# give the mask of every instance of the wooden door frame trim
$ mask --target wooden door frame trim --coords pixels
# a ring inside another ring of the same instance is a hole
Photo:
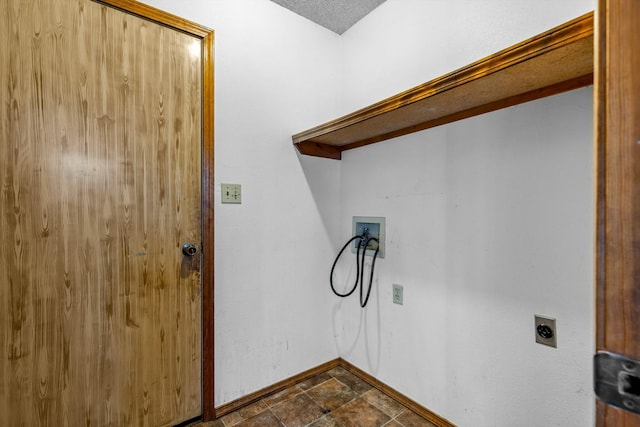
[[[202,78],[202,200],[202,288],[202,404],[203,420],[207,421],[215,419],[214,394],[214,202],[215,198],[214,177],[214,30],[145,4],[132,0],[91,0],[106,5],[185,33],[201,40],[203,73]]]
[[[640,253],[637,248],[640,237],[640,210],[635,189],[640,178],[640,122],[638,114],[640,106],[634,93],[639,80],[635,73],[640,63],[640,58],[635,47],[640,35],[635,29],[640,10],[636,0],[598,0],[596,19],[595,70],[595,105],[594,122],[596,146],[596,230],[597,234],[596,251],[596,350],[617,353],[633,359],[640,359],[640,308],[637,303],[640,296],[638,292],[640,264]],[[596,427],[627,427],[639,425],[640,415],[617,408],[597,399],[596,406]]]

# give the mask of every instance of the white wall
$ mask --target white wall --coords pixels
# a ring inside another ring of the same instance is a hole
[[[593,241],[591,89],[583,89],[348,152],[341,162],[297,156],[289,135],[422,83],[586,12],[594,2],[540,0],[389,0],[340,37],[266,0],[144,0],[150,4],[216,29],[216,181],[243,184],[243,205],[216,205],[216,406],[225,403],[340,355],[460,426],[593,426],[590,358],[593,352],[592,263]],[[336,251],[349,234],[353,214],[387,217],[387,257],[379,262],[370,306],[361,311],[355,299],[338,300],[328,291],[327,274]],[[560,343],[556,350],[533,343],[533,313],[557,317]],[[391,304],[391,283],[404,284],[404,306]]]
[[[387,232],[386,258],[377,262],[373,296],[368,308],[360,310],[355,299],[334,302],[333,326],[339,355],[460,426],[585,426],[594,425],[591,360],[594,349],[593,247],[592,88],[586,88],[343,153],[341,188],[341,227],[343,239],[350,234],[352,215],[386,216]],[[343,112],[353,110],[452,70],[582,14],[594,6],[580,1],[454,1],[388,0],[342,37],[343,73]],[[542,346],[534,342],[534,313],[558,318],[558,349]],[[392,304],[392,283],[404,285],[404,306]]]
[[[215,170],[216,190],[215,221],[215,402],[217,406],[337,357],[330,326],[330,295],[327,282],[327,267],[333,255],[339,212],[339,162],[308,158],[300,159],[292,145],[291,134],[332,118],[338,108],[339,74],[339,37],[267,0],[145,0],[148,4],[215,29]],[[221,182],[242,183],[243,201],[241,205],[223,205],[218,202]]]
[[[594,0],[542,0],[538,1],[526,0],[388,0],[342,35],[342,80],[343,112],[347,113],[445,74],[543,32],[592,10],[595,5]]]

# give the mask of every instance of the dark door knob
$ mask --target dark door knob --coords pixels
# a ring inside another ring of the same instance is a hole
[[[192,243],[185,243],[182,247],[182,251],[184,255],[192,257],[192,256],[196,255],[198,251],[196,245]]]

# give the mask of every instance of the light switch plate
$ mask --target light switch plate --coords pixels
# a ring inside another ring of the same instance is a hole
[[[221,186],[221,202],[223,203],[240,204],[242,199],[241,198],[241,184],[227,184],[223,183]]]

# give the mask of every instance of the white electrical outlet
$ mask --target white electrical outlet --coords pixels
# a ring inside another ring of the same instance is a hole
[[[393,303],[396,304],[403,305],[403,286],[398,284],[393,284]]]
[[[221,202],[224,203],[241,204],[241,184],[226,184],[222,183],[221,186]]]

